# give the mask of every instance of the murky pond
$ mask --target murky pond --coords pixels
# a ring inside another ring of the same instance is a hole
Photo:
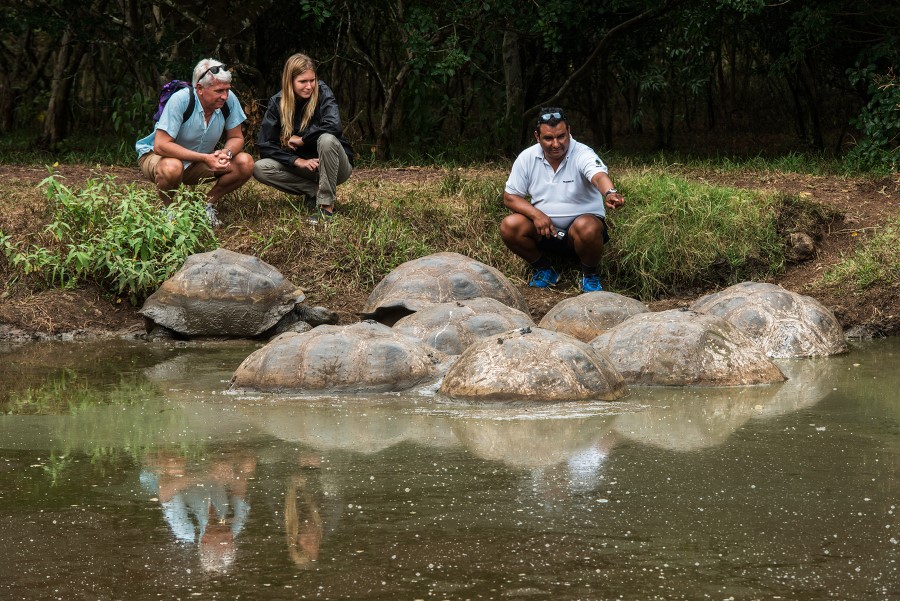
[[[303,399],[227,393],[232,370],[257,346],[248,343],[152,344],[119,342],[40,344],[0,348],[0,598],[5,599],[730,599],[897,599],[900,589],[900,339],[855,344],[849,354],[822,360],[778,362],[791,380],[774,386],[714,390],[634,388],[625,402],[483,407],[443,403],[428,395]]]

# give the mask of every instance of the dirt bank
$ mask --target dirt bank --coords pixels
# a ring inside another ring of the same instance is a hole
[[[851,335],[879,336],[900,334],[900,286],[896,283],[882,283],[862,291],[823,288],[814,284],[822,272],[852,252],[860,242],[877,232],[891,217],[900,213],[900,180],[888,178],[872,179],[773,173],[723,173],[711,171],[683,170],[683,176],[715,183],[776,192],[796,193],[822,206],[835,217],[818,234],[816,250],[812,258],[792,265],[771,281],[791,290],[815,297],[833,311]],[[93,288],[36,291],[14,281],[0,292],[0,340],[13,341],[110,336],[143,332],[143,322],[134,306],[106,297]],[[44,200],[33,187],[48,174],[45,167],[31,165],[0,165],[0,229],[9,234],[33,231],[44,225],[40,217]],[[443,176],[442,170],[426,168],[357,170],[353,177],[363,179],[402,179],[415,182]],[[99,173],[114,173],[121,182],[139,179],[138,171],[130,168],[104,168],[96,170],[86,166],[65,165],[58,168],[70,186]],[[522,291],[536,320],[572,291],[563,290],[536,290],[521,286]],[[364,303],[369,291],[361,290],[327,305],[339,313],[343,324],[358,320],[356,312]],[[689,297],[663,299],[650,304],[654,310],[685,306],[707,290],[699,290]],[[239,245],[241,233],[225,229],[220,235],[223,246]],[[5,282],[13,281],[13,275],[1,259],[0,274]]]

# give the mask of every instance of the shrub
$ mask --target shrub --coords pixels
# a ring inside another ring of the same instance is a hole
[[[42,278],[48,286],[72,287],[91,280],[109,293],[124,297],[137,306],[179,268],[190,254],[215,248],[218,243],[206,220],[203,197],[200,192],[183,189],[178,192],[173,203],[164,211],[159,211],[155,190],[117,184],[112,176],[89,180],[82,190],[72,190],[61,183],[53,174],[39,184],[44,187],[51,221],[37,241],[17,243],[0,231],[0,239],[10,265],[27,276]]]
[[[864,138],[849,152],[848,159],[863,169],[872,169],[893,172],[900,170],[900,81],[891,69],[885,74],[876,72],[874,64],[850,73],[851,82],[855,84],[866,83],[870,99],[853,123],[857,127],[862,131]]]

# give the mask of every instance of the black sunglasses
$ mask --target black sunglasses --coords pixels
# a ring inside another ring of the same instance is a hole
[[[547,123],[553,120],[557,120],[564,121],[565,118],[562,112],[548,112],[540,115],[538,119],[538,124]]]
[[[204,78],[206,74],[211,73],[214,75],[218,74],[221,71],[227,71],[227,65],[217,65],[212,67],[203,72],[203,74],[196,80],[199,82]]]

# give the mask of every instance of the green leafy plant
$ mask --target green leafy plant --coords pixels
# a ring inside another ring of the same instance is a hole
[[[120,185],[111,177],[89,180],[82,190],[71,190],[52,174],[40,183],[45,189],[51,221],[38,241],[14,243],[10,237],[0,231],[0,240],[10,265],[26,276],[42,278],[49,286],[72,287],[91,280],[110,293],[124,297],[134,304],[141,302],[180,267],[189,255],[218,247],[218,242],[206,219],[202,192],[184,189],[179,190],[172,204],[164,210],[159,209],[155,191],[132,184]]]
[[[870,99],[853,123],[857,127],[861,130],[864,136],[848,155],[848,159],[863,168],[878,169],[894,172],[900,170],[900,79],[891,69],[886,73],[877,73],[875,64],[850,72],[851,84],[867,84]]]

